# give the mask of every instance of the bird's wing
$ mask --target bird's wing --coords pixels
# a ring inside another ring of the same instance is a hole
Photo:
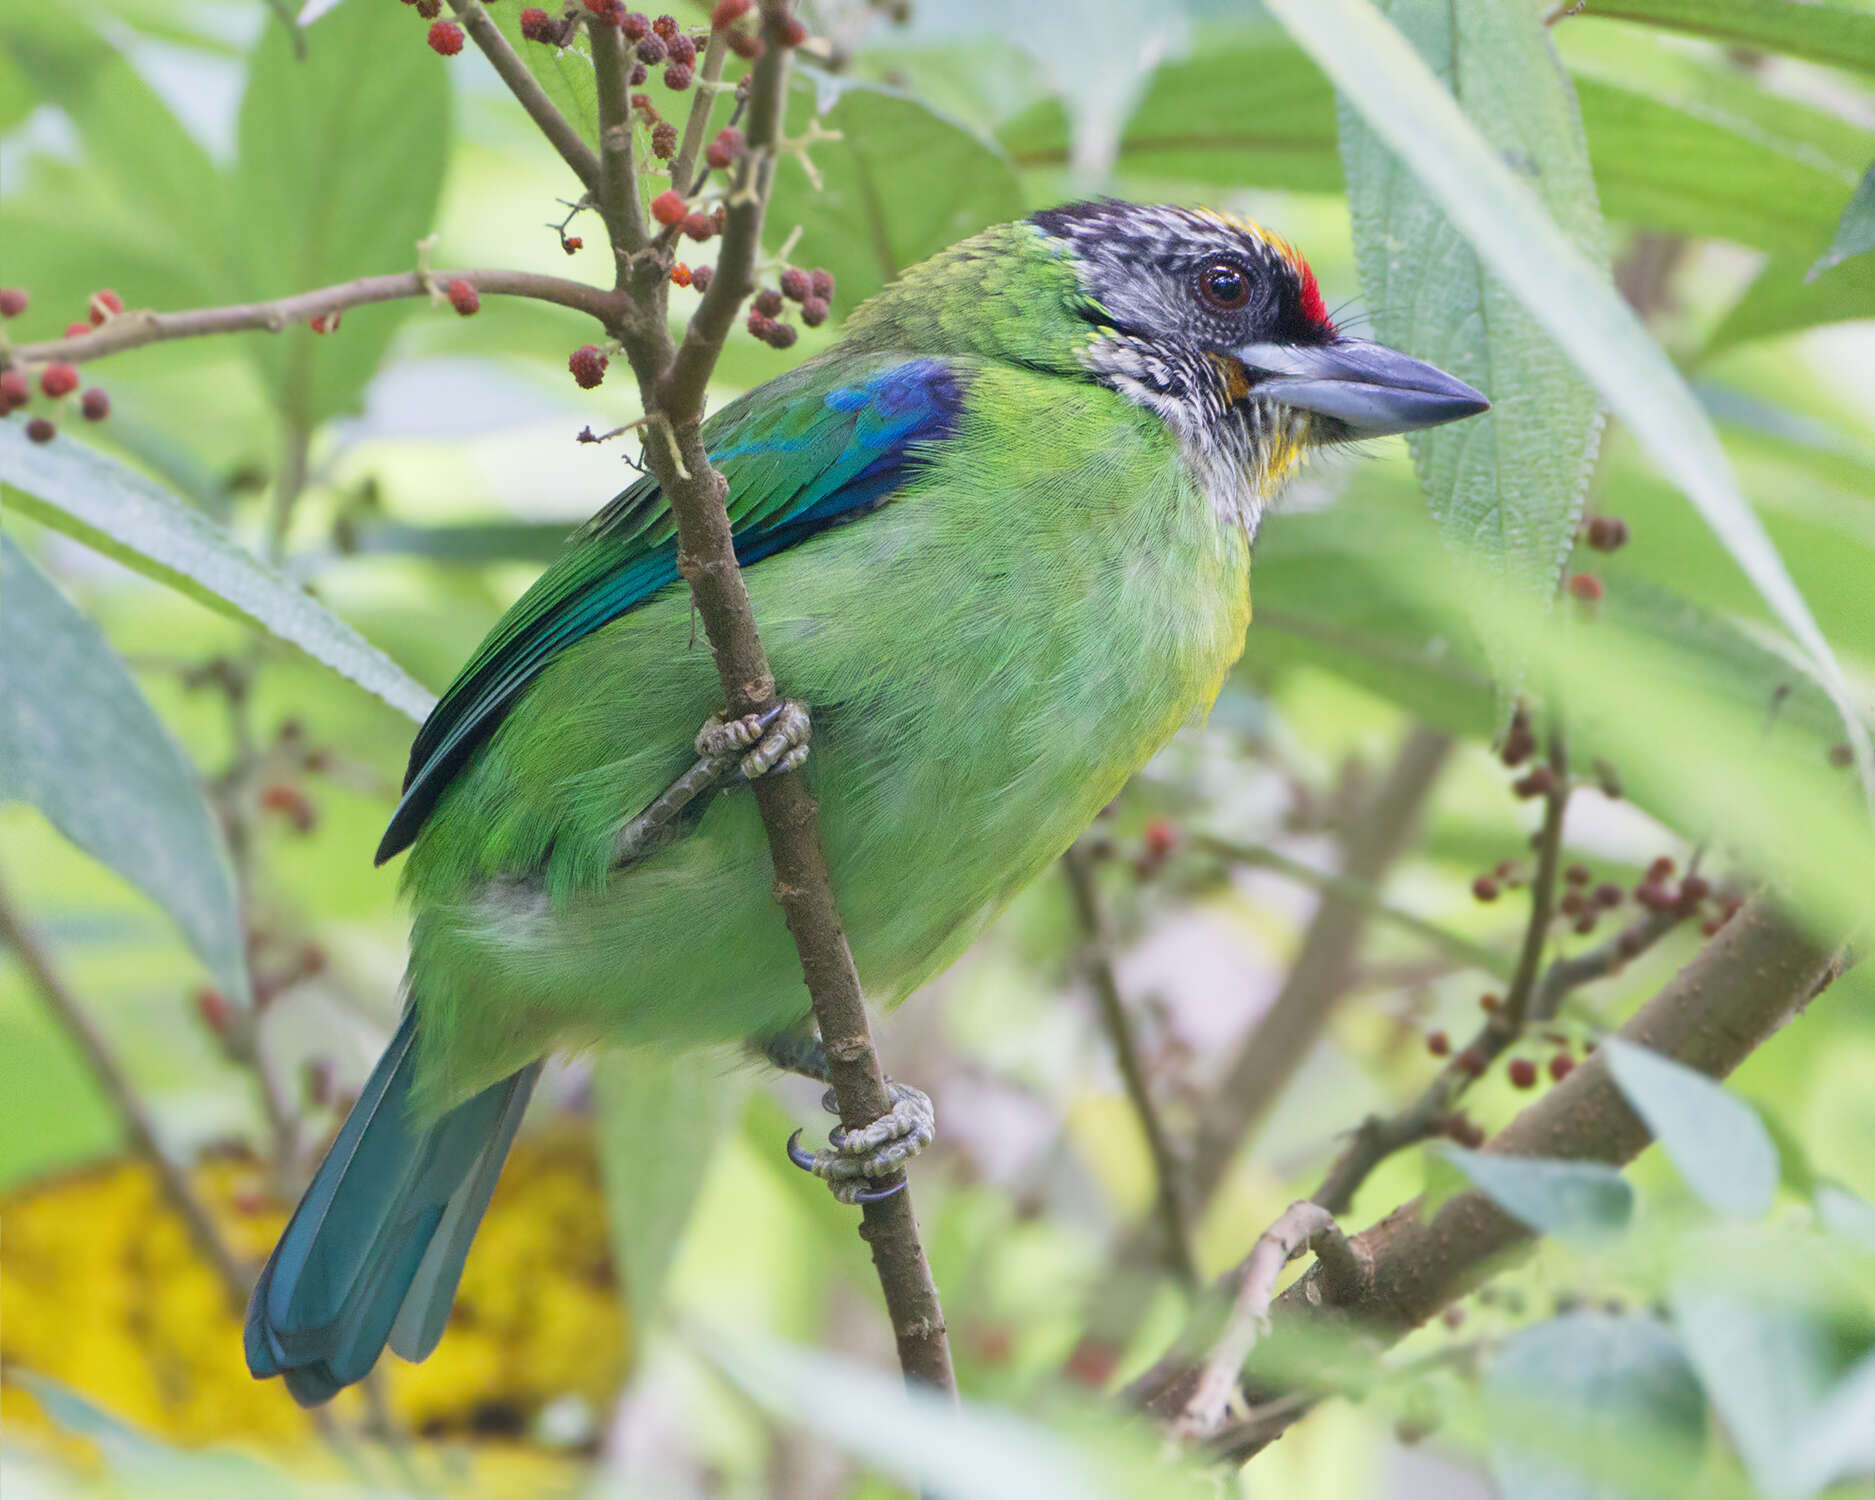
[[[949,435],[960,407],[966,373],[951,361],[889,354],[816,360],[725,407],[705,428],[712,459],[728,479],[730,516],[738,561],[749,566],[829,527],[859,518],[887,502],[919,464],[923,446]],[[668,503],[649,476],[621,493],[570,539],[566,549],[495,627],[431,713],[413,744],[403,794],[375,857],[380,864],[408,846],[444,789],[529,682],[559,651],[641,604],[678,579],[676,531]]]

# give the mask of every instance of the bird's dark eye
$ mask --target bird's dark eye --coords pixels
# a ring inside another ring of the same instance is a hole
[[[1198,287],[1201,297],[1211,309],[1220,312],[1235,312],[1245,307],[1250,299],[1251,284],[1249,274],[1242,268],[1229,262],[1218,262],[1203,268],[1198,279]]]

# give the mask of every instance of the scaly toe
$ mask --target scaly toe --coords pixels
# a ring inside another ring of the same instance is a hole
[[[876,1201],[902,1189],[903,1181],[876,1190],[871,1184],[900,1172],[904,1165],[930,1145],[935,1137],[935,1113],[929,1097],[917,1088],[887,1080],[892,1107],[887,1115],[856,1131],[832,1130],[829,1148],[812,1154],[799,1146],[800,1130],[788,1141],[788,1155],[797,1166],[826,1181],[837,1200],[850,1204]]]
[[[740,769],[745,779],[751,781],[762,775],[777,774],[797,768],[808,757],[811,723],[807,709],[796,700],[784,700],[778,707],[755,748],[741,758]]]
[[[696,753],[703,757],[715,757],[746,749],[758,743],[781,716],[787,705],[783,702],[762,713],[746,715],[732,720],[725,720],[721,714],[712,714],[699,731],[694,742]]]

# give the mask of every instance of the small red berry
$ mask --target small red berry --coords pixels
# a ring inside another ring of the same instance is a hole
[[[110,414],[110,403],[107,393],[100,388],[95,387],[85,391],[81,399],[80,410],[85,420],[95,422],[105,420]]]
[[[26,404],[30,399],[30,387],[24,372],[16,368],[10,367],[0,372],[0,415],[5,415],[13,409]]]
[[[1579,864],[1572,864],[1564,870],[1564,879],[1568,884],[1580,886],[1589,884],[1592,877],[1587,867]]]
[[[689,64],[672,62],[665,68],[663,79],[665,86],[673,92],[682,92],[690,88],[694,75],[694,68]]]
[[[309,327],[313,333],[321,335],[334,331],[339,327],[342,313],[334,312],[329,314],[317,314],[308,319]]]
[[[702,242],[711,239],[716,233],[714,222],[707,213],[693,212],[686,216],[683,222],[683,232],[694,241]]]
[[[1528,1058],[1516,1058],[1511,1061],[1507,1070],[1508,1079],[1514,1088],[1525,1090],[1534,1086],[1538,1076],[1536,1064]]]
[[[767,342],[769,330],[774,326],[772,319],[757,309],[752,307],[746,317],[746,326],[749,333],[760,341]]]
[[[1572,1072],[1575,1066],[1574,1060],[1565,1052],[1557,1052],[1548,1059],[1547,1070],[1553,1081],[1560,1082]]]
[[[101,326],[108,318],[122,313],[125,305],[117,292],[107,288],[93,293],[89,300],[89,321],[94,326]]]
[[[718,0],[711,11],[710,22],[712,28],[718,29],[731,25],[747,13],[751,7],[752,0]]]
[[[651,34],[652,22],[641,12],[627,12],[620,18],[619,23],[626,39],[635,44]],[[616,0],[613,6],[616,10]]]
[[[1689,874],[1680,885],[1680,897],[1683,904],[1695,906],[1704,900],[1711,892],[1710,882],[1703,877],[1695,874]]]
[[[1488,875],[1480,875],[1473,880],[1471,890],[1476,900],[1487,903],[1497,900],[1501,892],[1498,881]]]
[[[804,302],[811,293],[811,280],[806,272],[798,268],[789,268],[781,273],[779,280],[779,289],[782,295],[791,301]]]
[[[776,349],[785,349],[791,347],[798,338],[798,329],[791,323],[776,320],[771,321],[767,336],[767,342]]]
[[[809,35],[807,27],[798,18],[790,17],[784,22],[782,34],[783,45],[790,47],[798,47],[806,41]]]
[[[1575,917],[1581,916],[1585,908],[1585,901],[1582,892],[1572,888],[1564,892],[1558,903],[1558,909],[1564,916]]]
[[[1575,599],[1588,603],[1595,603],[1603,598],[1605,591],[1603,583],[1595,575],[1587,573],[1576,573],[1569,578],[1566,585],[1569,592]]]
[[[1586,531],[1586,539],[1591,549],[1603,552],[1614,552],[1628,541],[1628,527],[1620,517],[1598,516],[1589,521]]]
[[[87,335],[92,331],[92,325],[87,321],[75,321],[66,325],[63,334],[64,339],[70,339]]]
[[[11,318],[19,316],[25,312],[29,304],[28,292],[21,288],[7,287],[0,289],[0,317]]]
[[[755,293],[751,304],[754,310],[769,318],[773,318],[779,315],[783,308],[783,299],[780,292],[772,288],[762,288]]]
[[[478,291],[469,281],[460,278],[451,281],[446,287],[446,294],[453,308],[462,316],[471,316],[479,311],[481,305]]]
[[[650,209],[652,216],[659,224],[669,227],[682,223],[688,212],[683,196],[673,189],[660,194],[651,200]]]
[[[759,59],[765,51],[765,44],[760,37],[740,30],[732,30],[727,33],[728,46],[738,57],[746,61],[753,61]]]
[[[569,369],[581,389],[593,389],[602,382],[610,360],[596,345],[588,344],[575,349],[569,358]]]
[[[835,290],[835,278],[830,271],[824,268],[816,268],[810,272],[810,283],[812,295],[830,303],[834,300]]]
[[[1699,930],[1702,936],[1709,938],[1716,936],[1725,924],[1725,919],[1721,917],[1714,917],[1706,920],[1700,924]]]
[[[28,439],[34,443],[41,444],[50,442],[56,434],[57,429],[54,422],[42,416],[29,419],[25,429]]]
[[[1828,762],[1833,768],[1842,769],[1852,766],[1854,759],[1853,750],[1847,743],[1832,745],[1827,753]]]
[[[696,62],[697,50],[694,40],[687,35],[680,33],[666,38],[666,54],[669,61],[686,65],[692,65]]]
[[[675,125],[667,121],[660,121],[653,129],[651,135],[651,146],[653,154],[661,160],[670,160],[676,153],[678,142],[678,133]]]
[[[636,55],[639,61],[647,65],[655,65],[665,61],[666,49],[662,39],[654,35],[649,35],[637,44]]]
[[[1625,898],[1625,894],[1620,886],[1612,882],[1603,882],[1595,887],[1594,898],[1598,906],[1609,909],[1619,906]]]
[[[647,67],[641,63],[635,63],[628,76],[628,87],[639,88],[647,82],[649,75]]]
[[[668,41],[679,33],[680,29],[679,24],[675,18],[668,14],[661,14],[652,23],[651,28],[653,32],[663,40]]]
[[[455,56],[462,50],[465,37],[463,29],[452,20],[437,20],[431,26],[428,33],[428,41],[431,49],[444,56]]]
[[[1664,882],[1674,874],[1676,868],[1675,863],[1671,857],[1663,855],[1655,858],[1648,867],[1647,877],[1656,882]]]
[[[432,20],[439,15],[441,8],[441,0],[414,0],[415,9],[423,19]]]
[[[1494,992],[1486,992],[1480,996],[1479,1006],[1486,1014],[1495,1013],[1501,1006],[1501,997]]]
[[[680,287],[686,287],[692,284],[693,273],[687,265],[680,262],[673,264],[668,277],[672,283]]]
[[[578,236],[565,236],[562,240],[562,247],[565,254],[570,255],[583,248],[583,238]]]
[[[1598,924],[1600,914],[1598,909],[1591,907],[1583,912],[1573,924],[1572,930],[1578,935],[1587,936],[1594,932]]]
[[[233,1010],[225,995],[218,989],[212,986],[202,986],[194,993],[195,1007],[200,1018],[218,1038],[227,1038],[233,1019]]]
[[[1632,958],[1639,955],[1645,948],[1647,943],[1646,934],[1638,928],[1630,927],[1622,931],[1617,940],[1617,951],[1624,958]]]
[[[1487,1066],[1487,1061],[1483,1053],[1475,1047],[1468,1046],[1460,1052],[1455,1060],[1457,1067],[1463,1072],[1475,1078],[1483,1074]]]
[[[800,313],[801,322],[808,327],[818,327],[827,321],[830,311],[828,303],[823,299],[811,296],[802,303]]]
[[[1436,1030],[1428,1034],[1426,1041],[1428,1053],[1435,1057],[1445,1057],[1451,1053],[1451,1041],[1448,1033],[1443,1030]]]
[[[539,43],[551,43],[554,39],[555,29],[553,20],[543,8],[529,7],[522,10],[519,20],[521,34],[527,40]]]
[[[1178,843],[1178,829],[1169,819],[1155,818],[1147,823],[1143,832],[1143,843],[1147,854],[1158,861],[1168,857]]]
[[[646,123],[651,124],[661,118],[648,94],[636,93],[631,96],[630,107],[643,115]]]
[[[78,387],[80,379],[77,369],[70,364],[56,363],[47,366],[42,372],[40,382],[43,393],[50,398],[57,399],[66,396]]]
[[[727,170],[734,160],[734,153],[725,147],[720,138],[708,145],[705,150],[705,163],[714,170]]]
[[[1539,766],[1512,783],[1512,791],[1518,798],[1529,799],[1547,795],[1553,790],[1555,783],[1554,773],[1548,766]]]
[[[700,293],[707,292],[713,281],[713,268],[707,265],[695,267],[692,272],[692,288]]]

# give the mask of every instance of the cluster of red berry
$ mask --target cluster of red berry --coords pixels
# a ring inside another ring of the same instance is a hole
[[[102,289],[90,295],[87,320],[70,323],[63,333],[68,340],[86,334],[123,312],[123,300],[114,290]],[[49,402],[62,403],[79,389],[80,375],[71,363],[55,362],[44,365],[39,372],[39,391]],[[29,405],[33,398],[30,378],[25,368],[11,366],[0,370],[0,418]],[[79,412],[86,421],[102,421],[110,414],[111,406],[107,393],[94,386],[84,391],[78,401]],[[0,288],[0,319],[10,320],[25,314],[31,299],[22,288]],[[28,438],[35,443],[51,442],[58,429],[53,419],[42,412],[28,419],[25,430]]]
[[[1626,522],[1619,517],[1599,515],[1588,519],[1578,531],[1578,539],[1595,551],[1612,554],[1626,544],[1629,534]],[[1605,587],[1599,576],[1587,572],[1577,572],[1568,577],[1565,586],[1569,594],[1581,603],[1591,605],[1597,603],[1604,597]]]
[[[747,320],[748,331],[759,340],[777,348],[787,348],[795,342],[797,333],[792,324],[782,320],[787,301],[798,304],[801,324],[816,328],[828,319],[836,282],[830,271],[820,267],[810,271],[791,267],[781,272],[777,288],[761,288],[755,293]]]

